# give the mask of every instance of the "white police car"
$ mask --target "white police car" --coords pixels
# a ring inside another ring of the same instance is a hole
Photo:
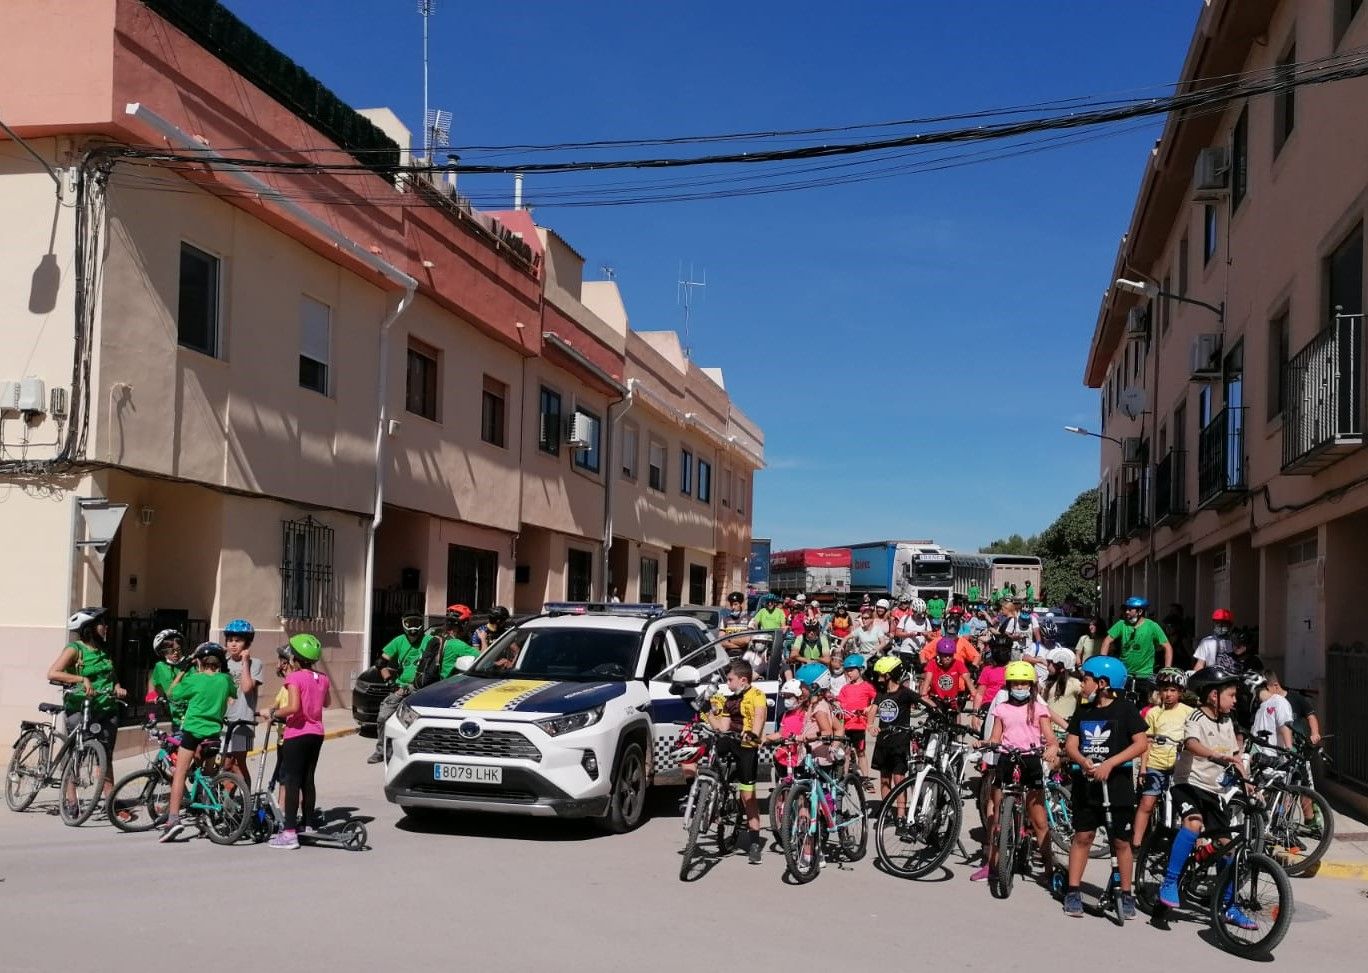
[[[671,757],[683,725],[693,718],[693,684],[721,672],[730,658],[696,618],[664,615],[661,606],[559,603],[506,633],[460,674],[411,694],[385,727],[385,795],[404,809],[450,809],[567,817],[599,817],[613,831],[631,830],[643,821],[648,785],[683,781]],[[688,662],[687,686],[674,683],[673,674]],[[774,699],[775,683],[758,684]]]

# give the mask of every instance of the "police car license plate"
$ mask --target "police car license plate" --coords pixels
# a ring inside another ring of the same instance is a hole
[[[433,765],[434,781],[487,784],[498,785],[502,783],[502,768],[494,766],[437,763]]]

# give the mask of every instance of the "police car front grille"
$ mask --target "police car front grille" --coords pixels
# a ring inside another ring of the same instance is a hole
[[[515,731],[489,730],[474,738],[463,737],[455,728],[425,727],[415,736],[408,749],[413,753],[418,753],[502,759],[524,759],[540,762],[542,755],[535,745],[522,733]]]

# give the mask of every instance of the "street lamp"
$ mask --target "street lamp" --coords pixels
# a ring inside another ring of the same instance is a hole
[[[1155,283],[1148,281],[1139,281],[1122,278],[1117,278],[1115,284],[1119,289],[1151,299],[1155,297],[1162,297],[1181,303],[1189,304],[1201,307],[1210,311],[1216,315],[1219,321],[1224,322],[1224,303],[1216,305],[1163,290]]]
[[[1079,435],[1107,440],[1117,444],[1118,446],[1122,445],[1120,440],[1114,437],[1099,433],[1096,433],[1077,426],[1066,425],[1063,431]]]

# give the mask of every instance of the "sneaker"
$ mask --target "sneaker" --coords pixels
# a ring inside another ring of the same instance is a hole
[[[185,831],[186,827],[184,823],[179,819],[168,820],[158,839],[159,843],[168,843],[173,841]]]
[[[1226,908],[1223,918],[1226,923],[1247,931],[1257,931],[1258,924],[1237,906],[1232,904]]]
[[[1085,913],[1080,892],[1075,891],[1066,893],[1064,897],[1063,910],[1066,916],[1073,917],[1083,917]]]
[[[376,764],[382,762],[384,758],[383,753],[379,751],[375,751],[368,757],[367,762],[369,764]]]
[[[752,864],[761,864],[763,860],[764,846],[764,842],[761,836],[758,832],[752,832],[749,850],[749,862]]]
[[[1135,919],[1137,915],[1135,899],[1133,894],[1128,892],[1119,892],[1118,899],[1118,911],[1121,919],[1127,921]]]
[[[1176,880],[1166,879],[1161,885],[1158,892],[1157,899],[1160,904],[1170,908],[1178,908],[1180,903],[1180,894]]]
[[[280,832],[271,838],[268,843],[269,847],[273,848],[293,850],[298,849],[300,845],[296,831],[285,830]]]
[[[990,869],[987,865],[983,865],[974,871],[970,877],[970,882],[977,882],[986,881],[989,877],[990,873]]]

